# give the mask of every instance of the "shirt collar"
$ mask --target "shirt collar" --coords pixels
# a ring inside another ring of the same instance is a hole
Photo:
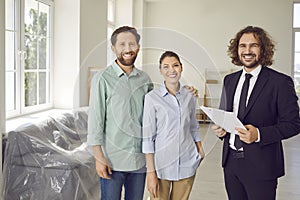
[[[164,97],[165,97],[165,96],[170,94],[167,89],[165,85],[165,83],[163,83],[160,87],[159,89],[160,93],[161,96]],[[184,87],[183,88],[179,82],[179,88],[180,88],[178,92],[176,93],[179,94],[183,91]]]
[[[259,74],[262,68],[262,67],[260,64],[259,66],[255,68],[255,69],[250,72],[250,73],[253,77],[257,77]],[[245,66],[243,69],[242,76],[245,76],[246,73],[249,73],[245,71]]]
[[[112,63],[112,67],[115,72],[119,78],[120,77],[123,75],[127,75],[125,73],[117,63],[116,60]],[[140,73],[139,72],[134,66],[133,66],[132,72],[131,72],[129,76],[135,76]]]

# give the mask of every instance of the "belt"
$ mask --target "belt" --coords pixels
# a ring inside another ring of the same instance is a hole
[[[239,159],[244,158],[244,151],[238,151],[230,148],[229,147],[230,151],[229,153],[234,157],[232,158]]]

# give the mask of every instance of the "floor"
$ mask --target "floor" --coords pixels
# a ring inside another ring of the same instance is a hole
[[[206,157],[203,161],[198,169],[196,176],[195,182],[191,193],[190,200],[226,200],[227,198],[224,185],[223,174],[221,164],[221,152],[222,142],[212,133],[210,129],[209,124],[201,124],[201,129],[202,139],[204,147],[206,153]],[[279,181],[277,193],[277,200],[300,200],[300,175],[299,171],[300,167],[300,135],[297,136],[284,141],[285,160],[286,174],[285,176],[280,178]],[[148,193],[149,192],[145,191],[145,200],[148,199]]]

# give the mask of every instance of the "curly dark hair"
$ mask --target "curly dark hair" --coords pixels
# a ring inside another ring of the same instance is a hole
[[[238,49],[239,41],[243,34],[253,33],[254,37],[258,40],[261,50],[260,60],[259,61],[262,66],[271,66],[273,62],[273,57],[275,49],[275,46],[273,41],[271,37],[266,31],[259,27],[249,26],[247,26],[247,27],[239,31],[234,38],[230,40],[230,44],[228,47],[228,54],[232,60],[230,61],[234,64],[238,66],[242,66],[243,65],[239,58],[238,53]]]
[[[117,38],[118,34],[125,32],[129,32],[133,34],[135,36],[137,44],[139,44],[140,38],[140,36],[137,31],[134,27],[124,26],[118,28],[112,33],[111,38],[111,44],[114,45],[115,45]]]

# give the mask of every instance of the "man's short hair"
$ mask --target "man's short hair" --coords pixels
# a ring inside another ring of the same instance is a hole
[[[135,36],[137,44],[139,44],[140,38],[140,36],[137,31],[134,27],[124,26],[118,28],[112,33],[111,40],[111,44],[114,46],[116,43],[117,38],[118,34],[125,32],[129,32],[133,34]]]

